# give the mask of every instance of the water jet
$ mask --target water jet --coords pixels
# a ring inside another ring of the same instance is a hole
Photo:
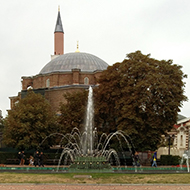
[[[112,165],[119,167],[121,166],[120,157],[124,158],[123,159],[122,164],[124,164],[126,168],[126,159],[132,158],[135,151],[134,146],[131,139],[127,134],[120,130],[109,134],[102,133],[99,139],[98,136],[97,129],[94,125],[94,117],[93,94],[93,90],[90,85],[89,89],[87,106],[85,128],[84,126],[84,131],[81,132],[77,127],[73,128],[71,132],[67,134],[55,133],[49,136],[56,135],[61,135],[62,137],[60,143],[62,147],[62,142],[66,142],[63,147],[57,168],[57,172],[61,164],[62,160],[64,160],[64,165],[70,165],[68,171],[77,172],[90,171],[109,172],[113,171]],[[115,147],[111,144],[114,142],[116,144]],[[42,144],[48,137],[41,143]],[[127,148],[127,154],[126,151],[126,146]]]

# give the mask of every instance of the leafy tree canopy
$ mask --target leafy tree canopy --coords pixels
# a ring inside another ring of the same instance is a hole
[[[2,128],[3,130],[4,124],[4,120],[2,116],[0,114],[0,132]]]
[[[20,149],[28,149],[37,148],[44,138],[53,132],[55,132],[55,115],[52,111],[50,106],[46,99],[41,95],[40,94],[36,94],[31,90],[30,89],[27,93],[26,97],[22,99],[17,103],[13,109],[9,111],[8,115],[5,119],[5,127],[3,137],[3,141],[6,145]],[[49,145],[51,145],[51,143],[49,140]]]
[[[0,114],[0,145],[2,142],[2,136],[4,128],[4,120],[2,116]]]
[[[152,150],[157,148],[161,135],[166,133],[176,123],[177,117],[177,113],[179,112],[183,102],[187,100],[186,96],[184,96],[184,90],[185,84],[182,79],[188,77],[182,73],[181,66],[172,63],[172,60],[161,60],[161,61],[151,58],[150,55],[144,55],[139,51],[128,54],[126,58],[123,62],[114,64],[113,66],[109,66],[108,69],[103,72],[98,82],[100,84],[96,92],[96,115],[98,115],[96,122],[103,131],[111,132],[117,130],[123,130],[131,137],[137,149],[142,150]]]
[[[83,90],[85,91],[79,91],[71,93],[68,93],[64,94],[65,100],[66,98],[66,103],[61,103],[60,107],[60,111],[61,115],[59,117],[59,124],[61,124],[61,133],[69,133],[73,130],[72,129],[76,127],[81,130],[83,129],[85,117],[85,113],[86,109],[88,92],[88,91]]]

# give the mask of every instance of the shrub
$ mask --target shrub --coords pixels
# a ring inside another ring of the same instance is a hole
[[[160,160],[160,165],[179,165],[181,158],[180,156],[166,155],[161,155]]]

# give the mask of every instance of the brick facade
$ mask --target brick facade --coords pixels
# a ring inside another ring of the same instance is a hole
[[[64,34],[61,32],[55,32],[54,37],[54,55],[63,55],[64,53]]]
[[[72,69],[72,71],[64,72],[50,73],[42,75],[42,74],[37,75],[28,77],[24,76],[22,78],[22,91],[26,91],[29,87],[34,89],[37,93],[38,89],[44,89],[45,93],[44,96],[49,102],[55,112],[59,113],[59,106],[61,102],[65,102],[63,95],[64,94],[68,92],[72,92],[84,89],[88,89],[90,85],[94,86],[95,85],[99,85],[97,84],[97,80],[101,75],[102,71],[88,72],[83,72],[82,73],[80,69]],[[22,99],[21,98],[20,92],[18,96],[10,97],[11,110],[14,107],[15,103],[18,99]],[[85,84],[85,78],[87,78],[88,84]]]
[[[68,85],[85,84],[85,78],[87,77],[89,80],[89,85],[96,85],[97,83],[97,78],[99,78],[101,74],[102,71],[88,72],[81,72],[80,69],[73,69],[72,71],[68,72],[63,72],[51,73],[44,75],[38,75],[31,77],[22,77],[22,90],[26,90],[27,88],[31,86],[34,89],[43,88],[47,88],[58,87]],[[47,80],[49,80],[49,86],[47,86]]]
[[[61,103],[66,103],[66,101],[63,95],[64,95],[64,94],[69,92],[70,93],[77,91],[82,90],[85,88],[83,87],[77,86],[79,87],[74,86],[70,86],[66,88],[64,88],[50,89],[46,90],[45,95],[45,97],[49,102],[54,112],[59,113],[59,108]],[[86,88],[88,88],[87,85]]]

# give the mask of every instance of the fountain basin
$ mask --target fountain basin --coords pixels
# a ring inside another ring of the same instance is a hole
[[[105,157],[76,157],[74,160],[74,161],[70,166],[68,170],[70,172],[77,172],[88,171],[90,172],[95,171],[108,172],[112,172],[113,170],[111,166],[108,161],[107,161]]]

